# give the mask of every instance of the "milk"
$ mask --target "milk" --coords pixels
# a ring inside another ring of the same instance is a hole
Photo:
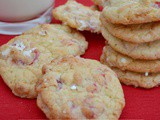
[[[54,1],[55,0],[0,0],[0,21],[11,22],[15,22],[26,21],[37,17],[47,10],[47,9],[53,5]]]

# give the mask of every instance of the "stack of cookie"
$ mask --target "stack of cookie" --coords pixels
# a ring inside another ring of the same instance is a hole
[[[160,46],[160,14],[159,16],[160,10],[160,2],[155,2],[155,0],[136,1],[128,0],[109,0],[107,6],[103,10],[100,18],[103,25],[102,29],[102,33],[104,37],[108,42],[104,48],[103,53],[101,57],[101,62],[110,66],[117,74],[121,82],[127,85],[133,85],[136,87],[151,88],[159,85],[160,81]]]

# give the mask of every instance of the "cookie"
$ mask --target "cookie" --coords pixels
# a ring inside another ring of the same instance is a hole
[[[123,39],[125,41],[131,42],[134,43],[139,43],[150,42],[160,39],[160,22],[155,22],[143,24],[131,25],[129,25],[125,26],[127,25],[114,24],[107,22],[101,14],[100,20],[101,19],[102,22],[104,27],[106,27],[109,32],[114,36],[118,38]]]
[[[115,74],[111,69],[104,65],[100,64],[100,62],[93,60],[85,59],[78,57],[67,56],[63,58],[55,59],[50,63],[44,66],[42,70],[43,72],[43,77],[39,81],[36,88],[38,92],[37,104],[40,109],[44,112],[49,119],[93,119],[118,120],[123,108],[124,108],[125,102],[123,92],[120,84]]]
[[[104,37],[108,42],[108,43],[112,48],[120,53],[128,56],[134,59],[151,60],[153,60],[160,59],[160,40],[159,40],[152,42],[144,43],[140,44],[136,44],[124,41],[111,35],[108,31],[107,29],[103,28],[102,29],[102,33]]]
[[[0,49],[1,54],[0,55],[0,74],[7,85],[12,91],[15,95],[20,97],[23,98],[34,98],[38,95],[37,94],[35,90],[35,85],[41,75],[42,75],[41,70],[42,66],[46,63],[51,61],[52,59],[52,55],[50,51],[43,47],[37,44],[36,44],[30,40],[19,40],[19,37],[16,37],[7,44],[3,45]]]
[[[106,19],[108,21],[115,24],[122,24],[126,25],[131,24],[136,24],[152,22],[159,21],[160,19],[160,1],[158,0],[108,0],[108,2],[107,6],[103,9],[102,13],[103,15]]]
[[[82,4],[78,3],[77,2],[73,0],[69,0],[65,5],[62,5],[58,7],[53,10],[53,15],[55,19],[56,17],[56,19],[61,21],[65,24],[73,28],[75,28],[81,31],[87,30],[88,31],[94,32],[95,33],[99,33],[100,31],[100,29],[101,23],[99,19],[100,13],[99,11],[96,11],[92,9],[89,7],[83,6]]]
[[[102,56],[101,57],[101,61],[102,63],[110,66],[110,67],[114,67],[118,68],[122,70],[126,70],[134,72],[143,73],[156,73],[160,72],[160,60],[146,61],[148,60],[136,60],[119,53],[113,50],[110,46],[105,46],[107,47],[104,47]]]
[[[27,33],[29,34],[19,36],[13,39],[6,44],[0,47],[0,74],[2,77],[4,81],[9,87],[15,95],[24,98],[36,98],[37,94],[35,90],[35,85],[39,78],[43,74],[41,70],[43,65],[49,63],[52,59],[69,55],[82,55],[87,47],[87,42],[86,42],[84,37],[77,33],[77,35],[76,36],[76,32],[72,35],[74,36],[70,35],[67,36],[67,34],[73,34],[71,33],[64,34],[62,29],[58,29],[54,31],[53,32],[52,36],[51,36],[47,33],[52,31],[47,31],[44,33],[48,35],[40,35],[36,33]],[[64,26],[63,26],[65,28],[69,28]],[[60,26],[62,25],[57,25]],[[38,33],[38,28],[37,31]],[[61,38],[60,36],[61,33]],[[83,39],[78,39],[81,38]]]
[[[144,74],[133,72],[127,71],[123,71],[119,69],[115,68],[112,68],[112,70],[113,70],[117,73],[119,80],[123,83],[127,85],[132,85],[132,86],[145,88],[147,89],[159,86],[160,82],[160,73],[153,73],[155,74],[145,73]]]
[[[66,37],[66,36],[68,37],[72,37],[72,38],[80,40],[82,43],[84,40],[85,45],[86,43],[85,37],[82,34],[76,30],[69,27],[69,26],[57,24],[43,24],[39,25],[29,30],[24,33],[25,35],[28,34],[34,34],[38,36],[45,37],[49,36],[50,37],[54,38],[55,40],[55,36],[59,38]]]
[[[54,25],[45,24],[36,27],[26,32],[25,35],[21,36],[22,38],[23,39],[27,37],[28,38],[33,40],[31,41],[37,41],[37,43],[45,47],[46,47],[53,53],[54,57],[56,57],[60,55],[81,55],[85,53],[85,51],[88,47],[88,42],[86,41],[84,36],[76,30],[73,29],[67,26],[63,25],[54,24]],[[34,37],[31,36],[34,35]],[[49,42],[46,42],[47,41]]]
[[[94,3],[96,5],[105,7],[107,4],[108,3],[107,0],[92,0]]]

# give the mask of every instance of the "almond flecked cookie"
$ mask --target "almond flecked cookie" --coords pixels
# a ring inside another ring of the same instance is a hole
[[[28,34],[19,36],[13,39],[6,44],[0,47],[0,74],[2,77],[4,81],[9,87],[15,95],[24,98],[36,98],[37,94],[35,90],[35,85],[38,80],[41,76],[42,75],[42,71],[41,70],[43,65],[49,63],[52,59],[69,55],[75,55],[75,56],[84,54],[88,44],[85,40],[85,38],[81,35],[75,32],[73,36],[71,35],[66,35],[69,34],[73,34],[71,33],[63,34],[63,29],[56,29],[58,30],[53,31],[53,32],[52,36],[46,33],[52,33],[52,31],[47,31],[46,29],[45,35],[44,35],[33,33]],[[68,27],[63,26],[63,27],[68,29]],[[60,26],[62,25],[57,25]],[[60,36],[61,33],[61,38]]]
[[[114,70],[118,76],[118,77],[120,81],[121,82],[127,85],[132,85],[132,86],[145,88],[147,89],[159,86],[160,84],[160,73],[151,73],[153,74],[149,73],[139,73],[128,71],[123,71],[117,68],[112,68],[112,70]]]
[[[38,92],[37,104],[40,109],[46,114],[47,118],[52,119],[96,119],[103,120],[101,119],[110,120],[118,120],[119,117],[125,104],[124,95],[120,84],[118,79],[115,74],[111,69],[104,65],[100,64],[100,62],[93,60],[85,59],[78,57],[67,56],[69,57],[54,59],[50,64],[44,65],[42,70],[43,72],[43,77],[39,81],[36,88]]]
[[[125,41],[131,42],[133,43],[137,43],[152,42],[152,41],[159,40],[160,38],[160,22],[155,22],[143,24],[133,25],[129,25],[125,26],[127,25],[114,24],[107,22],[101,14],[101,17],[100,18],[102,22],[104,27],[106,27],[109,32],[110,33],[114,36],[118,38],[123,39]]]
[[[153,42],[138,44],[136,44],[124,41],[118,38],[117,38],[110,34],[106,28],[102,27],[102,33],[103,37],[107,40],[109,45],[115,50],[120,53],[128,56],[134,59],[151,60],[153,60],[160,59],[160,40],[157,40]]]
[[[150,22],[159,21],[160,19],[160,0],[108,0],[108,2],[107,6],[103,9],[102,13],[103,15],[106,19],[108,21],[115,24],[126,24],[124,25],[131,24],[135,24],[146,23]]]
[[[73,0],[69,0],[65,5],[62,5],[58,7],[53,10],[53,14],[54,18],[55,18],[61,21],[65,24],[73,28],[75,28],[81,31],[88,30],[86,31],[90,31],[96,33],[100,33],[101,23],[99,19],[100,13],[99,11],[94,10],[89,7],[87,7]]]
[[[128,70],[133,72],[144,73],[156,73],[160,72],[160,60],[146,61],[148,60],[136,60],[119,53],[113,50],[110,46],[105,46],[107,47],[104,47],[102,56],[101,57],[101,61],[102,63],[110,66],[110,67],[114,67],[118,68],[122,70]]]

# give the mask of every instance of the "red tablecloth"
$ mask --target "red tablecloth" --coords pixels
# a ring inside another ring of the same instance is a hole
[[[124,95],[125,93],[126,104],[125,109],[124,109],[120,119],[127,120],[156,120],[160,120],[160,106],[159,108],[160,102],[160,87],[158,88],[154,88],[149,90],[141,89],[123,85]],[[13,95],[11,91],[4,83],[1,77],[0,79],[0,120],[7,120],[28,119],[44,119],[46,118],[42,111],[36,106],[36,100],[34,100],[22,99]],[[89,43],[89,47],[86,53],[83,57],[88,58],[99,60],[105,40],[104,39],[101,35],[93,34],[92,34],[88,32],[83,32],[86,38]],[[15,36],[10,36],[0,35],[0,45],[4,44],[5,43],[9,40]],[[80,2],[84,4],[85,5],[89,5],[94,4],[89,0],[77,0]],[[56,0],[56,6],[63,4],[67,1],[65,0]],[[57,21],[53,20],[53,24]]]

